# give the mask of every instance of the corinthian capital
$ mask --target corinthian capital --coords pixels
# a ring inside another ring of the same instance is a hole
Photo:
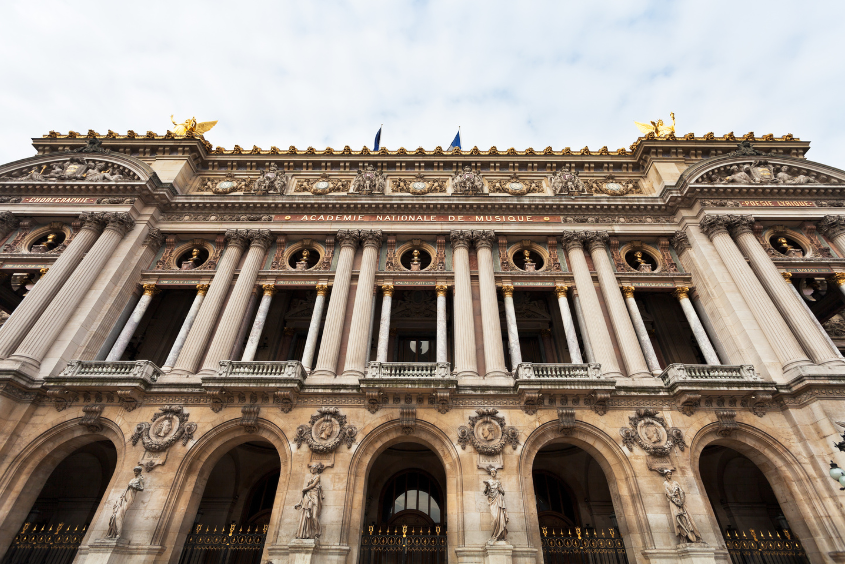
[[[491,248],[497,239],[493,230],[475,230],[470,233],[472,233],[472,238],[475,244],[476,248]]]
[[[371,247],[380,248],[382,241],[382,231],[378,230],[360,230],[360,236],[364,247]]]
[[[748,233],[753,233],[755,221],[754,217],[750,215],[738,215],[736,216],[730,216],[729,227],[731,234],[735,237],[741,234]]]
[[[605,231],[589,231],[584,234],[585,241],[589,250],[591,251],[597,248],[606,249],[607,245],[609,242],[609,234]]]
[[[158,228],[152,227],[149,230],[144,242],[143,245],[144,246],[156,249],[159,248],[164,241],[165,237]]]
[[[450,232],[450,239],[452,246],[453,250],[459,248],[468,248],[469,244],[472,239],[472,232],[467,230],[454,230]]]
[[[568,251],[569,251],[575,248],[583,248],[584,237],[585,233],[580,231],[565,231],[561,236],[561,245]]]
[[[85,228],[93,230],[99,233],[105,228],[108,220],[104,212],[85,212],[80,214],[79,219],[82,224],[82,228]]]
[[[727,233],[730,226],[730,216],[726,215],[708,215],[701,219],[699,227],[711,240],[717,235],[723,233]]]
[[[681,253],[685,250],[691,248],[687,235],[684,231],[676,231],[670,239],[670,244],[675,248],[676,252]]]
[[[115,230],[124,235],[133,229],[135,225],[135,221],[130,214],[123,212],[110,212],[106,214],[107,228]]]
[[[818,231],[827,236],[832,238],[844,233],[845,233],[845,215],[825,215],[817,224]]]
[[[340,243],[341,247],[349,247],[356,248],[361,237],[359,230],[339,230],[336,236],[336,240]]]
[[[250,241],[250,247],[259,247],[265,251],[269,248],[272,240],[269,230],[263,230],[260,229],[256,230],[248,230],[247,237]]]
[[[239,247],[242,249],[246,246],[247,238],[247,231],[245,230],[230,229],[225,232],[225,240],[227,246]]]

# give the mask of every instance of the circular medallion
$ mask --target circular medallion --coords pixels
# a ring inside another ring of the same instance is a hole
[[[327,417],[319,420],[312,426],[312,436],[315,441],[320,442],[328,442],[335,438],[339,432],[340,428],[335,419]]]
[[[322,181],[318,181],[314,184],[314,188],[319,190],[323,190],[328,188],[329,187],[329,183],[328,181],[320,180]]]
[[[647,420],[640,421],[637,427],[637,431],[641,440],[648,445],[660,446],[666,443],[668,437],[664,428],[651,420],[645,419]]]
[[[422,191],[426,189],[426,183],[421,181],[416,181],[418,182],[413,182],[411,186],[415,191]]]
[[[220,182],[215,186],[219,190],[229,190],[235,187],[235,183],[229,180],[225,180]]]
[[[506,186],[511,194],[517,193],[521,193],[525,192],[525,187],[523,183],[519,182],[511,182]]]
[[[155,440],[161,440],[169,438],[173,434],[175,433],[178,427],[178,420],[172,416],[166,416],[159,419],[153,425],[150,433]]]
[[[476,424],[474,429],[477,440],[484,443],[493,443],[501,438],[502,431],[500,425],[493,420],[487,419],[489,420],[483,420]]]
[[[621,184],[617,183],[606,183],[605,186],[606,189],[613,192],[617,192],[623,190],[623,186]]]

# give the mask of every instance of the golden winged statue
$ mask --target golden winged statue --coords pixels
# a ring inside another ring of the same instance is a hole
[[[662,119],[657,120],[657,122],[653,121],[648,124],[640,122],[634,122],[637,127],[643,134],[654,133],[655,137],[665,137],[675,132],[675,118],[674,113],[670,113],[672,121],[672,125],[665,125]]]
[[[186,136],[190,132],[199,135],[201,135],[210,130],[219,122],[217,121],[197,122],[195,116],[181,123],[176,123],[171,114],[171,121],[175,127],[173,134],[177,136]]]

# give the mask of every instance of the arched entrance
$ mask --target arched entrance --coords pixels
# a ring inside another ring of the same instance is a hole
[[[373,463],[367,478],[364,517],[365,529],[362,534],[358,563],[363,564],[383,564],[413,562],[417,564],[445,564],[447,560],[446,514],[446,472],[438,456],[428,448],[417,443],[398,443],[384,450]]]
[[[554,443],[541,448],[534,459],[532,474],[537,515],[541,534],[544,560],[545,564],[557,564],[587,562],[600,562],[608,564],[628,563],[624,542],[619,531],[610,491],[604,472],[597,462],[589,453],[575,445],[563,443]]]
[[[3,564],[29,563],[34,564],[63,564],[72,562],[79,546],[98,508],[116,467],[117,453],[111,441],[104,440],[90,443],[78,448],[62,460],[52,472],[31,507],[23,525],[5,556]]]
[[[281,462],[275,446],[265,441],[252,441],[235,446],[219,459],[210,473],[192,526],[185,543],[179,562],[183,564],[256,564],[260,562],[278,486],[281,468]]]
[[[808,562],[801,545],[791,527],[766,476],[754,462],[736,450],[720,445],[709,445],[702,450],[699,461],[700,474],[704,487],[734,563],[752,562],[786,564]]]

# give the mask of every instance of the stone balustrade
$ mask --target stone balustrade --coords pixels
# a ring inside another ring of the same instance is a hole
[[[593,379],[599,379],[603,378],[601,374],[601,365],[596,363],[586,364],[562,364],[540,363],[520,363],[517,367],[517,379],[541,378],[548,379],[582,379],[586,378]]]
[[[667,387],[681,381],[700,381],[704,380],[751,382],[761,380],[756,374],[752,365],[743,365],[731,366],[717,365],[685,364],[678,363],[669,365],[659,376]]]
[[[92,361],[72,360],[58,376],[49,376],[44,379],[49,383],[75,386],[90,384],[102,385],[132,383],[139,384],[145,388],[158,380],[163,373],[153,362],[144,360],[132,361]]]
[[[243,361],[221,360],[215,374],[201,377],[203,387],[213,389],[224,387],[228,389],[296,388],[301,388],[305,380],[307,373],[301,362],[293,360],[285,361]]]
[[[457,382],[452,376],[450,362],[379,362],[375,361],[368,364],[365,378],[361,380],[361,387],[368,387],[375,384],[403,387],[440,388],[447,387],[455,387]]]

